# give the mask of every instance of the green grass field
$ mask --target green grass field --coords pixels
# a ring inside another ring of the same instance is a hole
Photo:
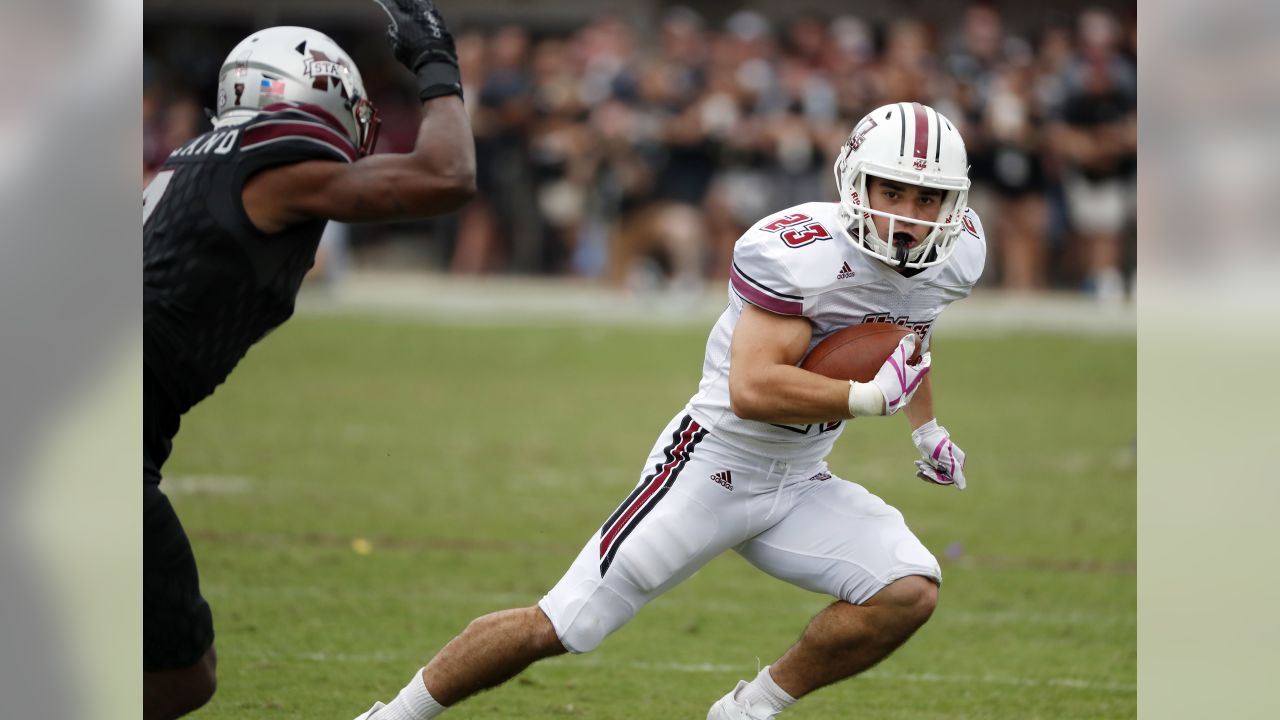
[[[407,319],[299,316],[251,352],[228,384],[186,418],[164,481],[193,540],[218,633],[220,689],[200,718],[352,718],[378,699],[389,700],[437,648],[479,614],[534,602],[558,579],[584,541],[631,489],[657,433],[696,388],[706,329],[650,329],[589,326],[459,327]],[[895,505],[943,564],[945,583],[935,617],[899,652],[865,675],[805,698],[787,718],[1093,720],[1136,716],[1135,340],[1040,334],[943,338],[934,345],[938,414],[970,456],[966,493],[927,485],[913,478],[914,451],[903,417],[857,421],[842,437],[830,465]],[[783,585],[729,553],[653,604],[591,655],[547,660],[508,685],[459,705],[449,718],[703,719],[709,703],[785,650],[826,598]]]

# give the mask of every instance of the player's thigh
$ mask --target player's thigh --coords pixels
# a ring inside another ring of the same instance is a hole
[[[810,486],[780,522],[736,548],[747,560],[770,575],[815,592],[825,593],[854,604],[861,604],[894,580],[911,575],[919,575],[941,582],[941,572],[936,559],[910,530],[900,512],[860,486],[834,477]]]
[[[567,650],[577,653],[590,651],[599,645],[604,638],[628,623],[644,605],[686,579],[717,555],[732,546],[732,542],[715,543],[715,515],[677,494],[663,500],[664,507],[645,519],[624,542],[608,564],[602,563],[601,534],[598,530],[582,549],[567,572],[539,602]]]
[[[183,669],[197,664],[213,644],[214,633],[211,610],[200,592],[198,573],[192,548],[182,525],[168,499],[155,483],[144,481],[144,609],[144,670],[156,672]]]
[[[746,532],[746,511],[734,497],[707,477],[725,468],[724,460],[699,443],[697,424],[672,422],[651,454],[640,482],[602,524],[584,546],[567,573],[539,603],[551,621],[565,647],[572,652],[587,652],[631,619],[641,607],[690,576],[712,558],[744,540]]]

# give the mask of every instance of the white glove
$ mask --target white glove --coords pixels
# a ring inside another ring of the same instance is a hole
[[[963,471],[966,457],[964,452],[952,441],[946,429],[938,424],[934,418],[912,432],[912,438],[923,459],[914,461],[917,468],[917,477],[928,482],[940,485],[953,485],[959,490],[965,490],[966,484]]]
[[[909,365],[907,361],[915,352],[917,338],[915,334],[905,335],[870,383],[851,382],[849,404],[850,414],[855,417],[874,415],[892,415],[907,405],[914,394],[930,371],[931,354],[926,351],[916,365]]]

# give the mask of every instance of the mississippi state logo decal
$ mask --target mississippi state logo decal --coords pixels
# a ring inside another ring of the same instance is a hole
[[[335,86],[342,88],[343,98],[347,95],[343,80],[350,72],[343,60],[333,61],[322,51],[307,48],[305,41],[294,48],[298,53],[303,55],[303,76],[313,78],[312,88],[319,90],[328,90]]]

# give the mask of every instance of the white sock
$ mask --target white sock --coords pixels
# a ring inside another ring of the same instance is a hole
[[[766,707],[771,709],[774,713],[781,712],[795,703],[796,699],[792,697],[773,680],[769,672],[769,666],[765,666],[758,674],[755,679],[746,685],[737,696],[738,699],[748,703],[753,707]]]
[[[420,669],[393,701],[375,713],[374,720],[430,720],[444,712],[447,708],[436,701],[427,690]]]

